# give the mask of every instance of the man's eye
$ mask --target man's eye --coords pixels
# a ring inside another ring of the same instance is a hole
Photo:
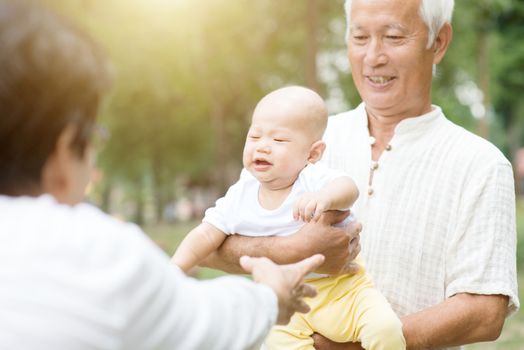
[[[356,45],[365,45],[368,41],[368,36],[360,35],[353,35],[351,41]]]
[[[400,41],[404,38],[403,36],[389,35],[385,37],[388,38],[386,39],[393,41]]]

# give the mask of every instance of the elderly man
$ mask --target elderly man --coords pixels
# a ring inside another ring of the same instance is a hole
[[[452,37],[451,18],[454,4],[452,0],[347,0],[346,7],[348,23],[347,44],[353,79],[363,101],[356,109],[331,118],[324,138],[327,144],[324,161],[333,167],[347,171],[355,179],[362,195],[352,210],[364,226],[361,236],[363,258],[378,287],[401,318],[408,349],[443,348],[496,339],[500,333],[506,316],[519,308],[516,281],[516,242],[514,189],[511,165],[493,145],[450,122],[439,107],[431,104],[431,88],[433,67],[443,59]],[[249,242],[239,237],[229,237],[221,251],[207,261],[209,265],[230,266],[236,254],[263,254],[282,262],[297,260],[296,252],[327,251],[326,247],[336,254],[325,263],[336,271],[337,249],[331,245],[342,232],[329,230],[330,236],[323,237],[323,227],[306,225],[303,230],[285,241],[277,240]],[[359,344],[336,344],[316,334],[314,346],[318,349],[360,349]],[[347,266],[344,258],[337,267]]]
[[[0,349],[138,349],[246,349],[259,343],[275,322],[286,323],[295,311],[306,312],[308,308],[301,299],[314,294],[313,290],[301,283],[302,277],[323,262],[322,256],[316,256],[293,265],[279,267],[267,259],[243,258],[242,265],[259,284],[237,277],[198,282],[185,277],[153,243],[136,226],[119,222],[91,206],[77,203],[82,199],[92,166],[93,150],[91,141],[97,109],[108,79],[104,61],[89,39],[44,10],[18,1],[1,1],[0,8]]]

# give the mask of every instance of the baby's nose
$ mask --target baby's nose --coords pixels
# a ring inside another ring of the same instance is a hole
[[[267,154],[271,152],[271,149],[269,145],[265,142],[261,142],[257,147],[257,151],[263,153],[267,153]]]

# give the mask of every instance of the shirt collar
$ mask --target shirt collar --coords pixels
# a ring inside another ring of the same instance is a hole
[[[407,118],[399,122],[395,129],[395,136],[405,136],[409,135],[414,137],[422,135],[428,131],[440,120],[444,118],[441,108],[436,105],[431,105],[431,111],[422,115]],[[361,126],[368,127],[368,120],[364,101],[356,109],[357,113],[358,113]]]
[[[418,116],[407,118],[399,122],[395,129],[395,135],[415,134],[419,135],[424,133],[433,127],[434,124],[442,117],[443,117],[441,108],[435,105],[431,105],[431,111],[425,114]]]

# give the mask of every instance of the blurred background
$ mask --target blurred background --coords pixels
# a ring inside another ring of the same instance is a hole
[[[111,133],[98,155],[98,167],[88,194],[89,200],[120,219],[137,222],[169,255],[189,230],[197,224],[203,213],[239,176],[242,147],[252,111],[257,101],[270,90],[289,84],[306,85],[318,91],[328,102],[331,115],[356,106],[360,100],[352,83],[345,50],[345,20],[342,0],[39,0],[44,4],[70,19],[92,35],[106,51],[112,64],[114,79],[113,87],[99,118],[101,125]],[[454,39],[434,81],[433,103],[441,105],[448,118],[496,144],[513,163],[518,196],[518,268],[524,269],[524,0],[459,0],[453,17]],[[473,345],[467,349],[524,349],[524,314],[520,312],[507,321],[502,337],[496,343]],[[217,271],[203,270],[195,273],[202,278],[218,275]],[[520,271],[519,280],[524,283],[524,272]]]

